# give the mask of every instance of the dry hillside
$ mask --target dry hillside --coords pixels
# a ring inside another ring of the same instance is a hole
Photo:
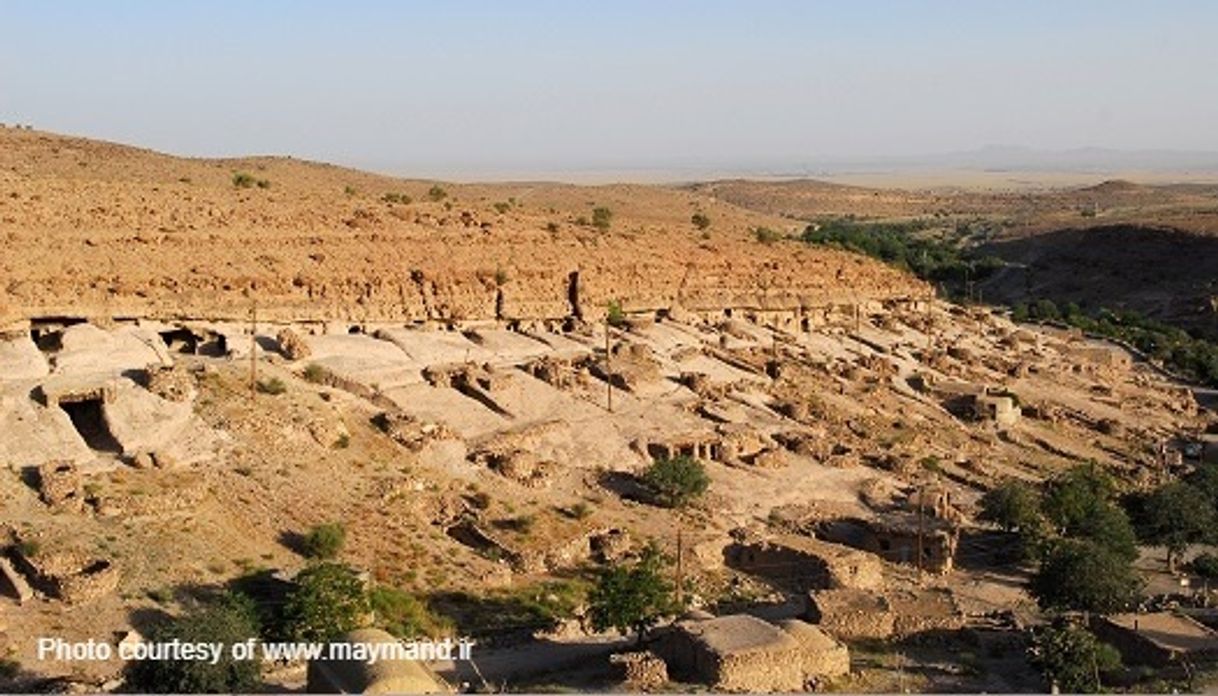
[[[788,232],[797,226],[693,192],[642,186],[581,187],[549,184],[440,185],[444,198],[428,196],[435,182],[402,180],[286,158],[223,160],[182,159],[135,148],[32,131],[0,129],[0,234],[7,250],[0,262],[0,313],[11,317],[78,315],[238,318],[247,316],[253,302],[267,318],[367,320],[524,319],[600,313],[610,300],[619,298],[628,310],[683,306],[793,307],[921,292],[918,285],[883,266],[843,254],[784,243],[763,246],[751,233],[757,225]],[[597,206],[613,212],[608,231],[591,225]],[[698,211],[713,221],[701,232],[689,220]],[[246,187],[236,185],[236,175],[247,174]]]

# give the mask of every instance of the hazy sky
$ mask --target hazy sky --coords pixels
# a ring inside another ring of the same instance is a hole
[[[290,154],[409,174],[548,171],[587,168],[786,166],[831,158],[932,153],[998,144],[1057,149],[1088,146],[1218,151],[1218,2],[1024,0],[939,2],[685,1],[423,2],[219,2],[69,2],[0,0],[0,121],[139,144],[184,155]]]

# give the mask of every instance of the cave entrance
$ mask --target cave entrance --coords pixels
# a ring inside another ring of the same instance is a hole
[[[85,323],[86,319],[75,317],[39,317],[30,320],[30,338],[42,352],[47,353],[57,352],[62,349],[62,337],[64,329],[73,325]]]
[[[199,337],[193,332],[185,328],[177,328],[171,330],[159,332],[159,335],[168,349],[172,351],[184,354],[197,354],[199,346]]]
[[[59,405],[68,415],[74,427],[90,449],[99,452],[113,454],[121,454],[123,448],[110,431],[105,421],[102,398],[98,397],[71,401],[61,401]]]

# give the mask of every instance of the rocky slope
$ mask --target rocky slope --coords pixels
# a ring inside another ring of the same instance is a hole
[[[628,311],[683,306],[690,309],[753,308],[787,309],[925,294],[926,288],[900,273],[851,255],[784,242],[761,245],[751,231],[759,225],[786,232],[796,230],[789,221],[736,207],[696,192],[641,186],[579,187],[553,184],[443,185],[431,196],[433,182],[402,180],[287,158],[224,160],[185,159],[108,143],[23,130],[0,129],[0,235],[6,251],[0,259],[0,314],[11,320],[41,316],[141,316],[240,319],[257,303],[260,316],[270,319],[367,321],[560,318],[575,314],[600,317],[610,300],[619,300]],[[594,207],[608,207],[614,215],[608,231],[589,225]],[[711,228],[700,232],[689,221],[695,211],[711,218]],[[237,186],[235,174],[248,174],[248,187]]]

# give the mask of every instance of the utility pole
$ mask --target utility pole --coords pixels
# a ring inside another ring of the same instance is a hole
[[[251,306],[250,372],[250,397],[251,403],[256,399],[257,383],[257,358],[256,354],[257,344],[256,338],[257,314],[256,300],[253,300]]]
[[[676,591],[677,603],[683,610],[684,606],[684,590],[683,586],[684,582],[683,565],[683,529],[678,521],[677,536],[676,578]]]
[[[613,413],[613,387],[612,383],[613,375],[611,363],[610,332],[610,323],[606,315],[605,326],[605,358],[606,372],[607,394],[607,410]]]
[[[917,540],[917,560],[918,580],[920,585],[923,579],[924,530],[924,494],[925,484],[920,484],[918,492],[918,517]]]
[[[926,353],[928,357],[932,348],[932,341],[933,321],[931,307],[933,299],[933,294],[926,300],[925,309],[925,322],[926,344]]]

